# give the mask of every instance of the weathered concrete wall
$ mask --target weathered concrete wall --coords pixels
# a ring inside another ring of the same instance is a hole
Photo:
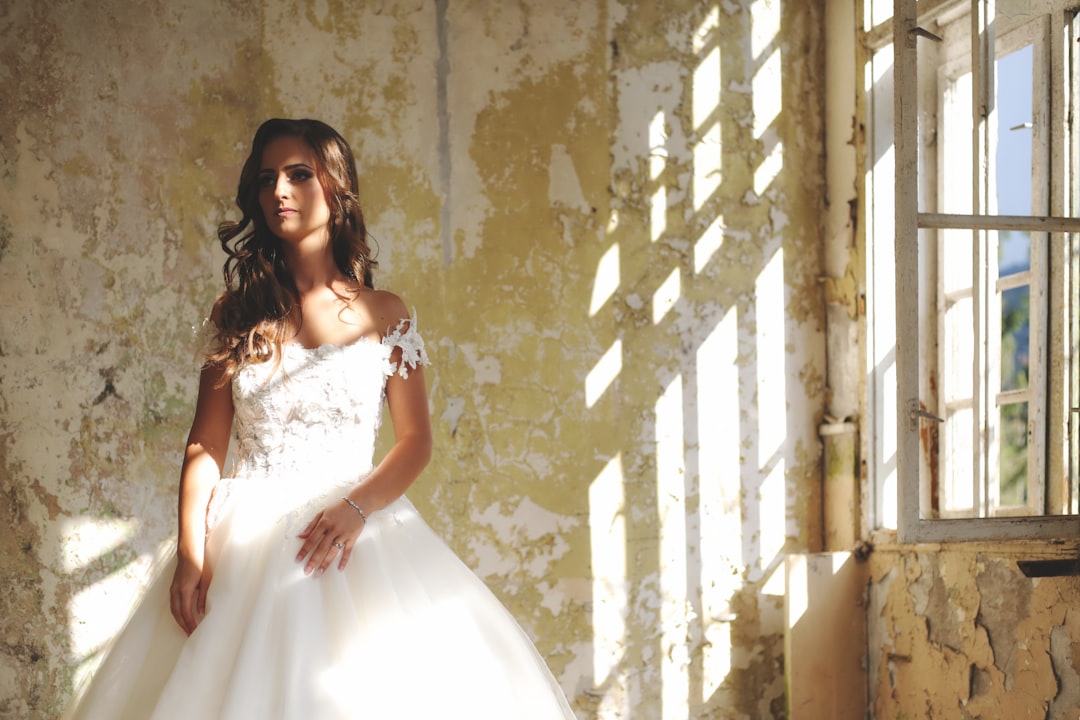
[[[190,332],[218,290],[221,259],[212,230],[230,211],[236,175],[254,127],[267,115],[315,116],[337,126],[358,150],[368,222],[379,244],[380,283],[416,306],[435,365],[428,377],[436,434],[436,458],[410,494],[435,527],[495,590],[538,643],[582,718],[782,717],[782,555],[820,547],[820,453],[816,436],[824,395],[820,216],[822,200],[821,16],[816,3],[780,2],[423,1],[222,3],[205,0],[44,4],[18,0],[1,11],[0,76],[8,98],[0,108],[0,517],[0,607],[0,717],[50,717],[128,611],[154,555],[170,546],[177,468],[196,387]]]
[[[874,718],[1032,718],[1058,720],[1077,717],[1080,712],[1080,617],[1074,605],[1080,585],[1077,577],[1025,578],[1015,560],[1034,551],[1009,553],[1001,549],[942,546],[901,552],[879,551],[872,554],[869,602],[869,680]]]
[[[259,16],[247,3],[171,2],[165,3],[5,2],[0,17],[0,184],[0,576],[0,717],[54,718],[78,667],[84,666],[124,617],[142,575],[174,526],[176,476],[197,377],[190,331],[212,299],[220,270],[212,242],[214,223],[225,214],[241,150],[236,146],[249,132],[259,99],[250,89],[258,76]]]
[[[597,444],[597,456],[610,461],[594,482],[594,622],[597,633],[595,684],[604,691],[598,705],[600,717],[783,717],[782,636],[783,553],[790,548],[817,549],[820,538],[820,452],[815,430],[823,402],[823,366],[820,215],[822,204],[821,20],[815,3],[747,2],[665,2],[611,6],[612,90],[616,123],[612,140],[612,192],[605,242],[592,302],[596,357],[617,347],[623,360],[613,390],[600,397],[593,410],[611,414],[614,431]],[[622,512],[604,518],[602,492],[620,475]],[[604,528],[626,540],[624,555],[605,553]]]

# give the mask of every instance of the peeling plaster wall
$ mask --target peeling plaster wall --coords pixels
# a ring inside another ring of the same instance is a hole
[[[93,653],[124,618],[133,593],[174,526],[175,482],[196,381],[191,330],[213,297],[219,261],[210,241],[215,221],[225,213],[239,152],[236,142],[247,134],[258,98],[248,92],[257,71],[259,15],[245,3],[160,3],[6,2],[0,17],[0,77],[5,97],[0,114],[0,520],[0,716],[14,718],[54,717],[70,686],[75,669],[93,660]]]
[[[177,470],[196,389],[191,333],[221,284],[215,224],[230,215],[236,177],[254,126],[269,115],[325,118],[353,141],[361,166],[362,198],[382,263],[376,284],[394,289],[416,308],[435,365],[427,377],[437,442],[432,465],[409,493],[433,525],[494,590],[534,638],[582,718],[783,717],[782,566],[785,552],[821,549],[819,426],[824,396],[823,302],[821,297],[822,121],[822,17],[818,4],[775,0],[700,2],[414,0],[227,3],[198,0],[84,3],[15,1],[0,7],[0,179],[0,584],[13,590],[0,595],[0,717],[51,717],[125,616],[155,557],[171,547]]]
[[[626,608],[616,658],[597,666],[600,717],[783,717],[782,558],[786,549],[818,549],[821,535],[820,451],[814,423],[821,418],[823,379],[820,216],[822,197],[821,19],[815,3],[748,2],[611,4],[612,92],[616,116],[612,145],[612,192],[605,242],[615,250],[620,283],[594,307],[595,358],[612,346],[622,351],[622,372],[594,409],[611,414],[614,431],[597,449],[600,458],[612,457],[623,473],[624,512],[612,519],[626,537],[626,588],[601,588],[595,612],[615,604]],[[618,568],[599,556],[592,566],[599,579],[619,580]]]
[[[1075,607],[1080,578],[1025,578],[1014,560],[1000,551],[943,546],[903,552],[879,551],[872,554],[869,598],[870,696],[874,718],[1034,718],[1056,720],[1076,717],[1080,712],[1080,616]]]

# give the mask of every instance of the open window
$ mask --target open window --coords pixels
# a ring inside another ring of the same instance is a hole
[[[1075,535],[1078,528],[1076,446],[1078,241],[1075,116],[1078,78],[1076,0],[894,0],[871,0],[865,7],[867,154],[867,261],[870,434],[867,446],[873,528],[895,528],[901,541],[1026,538]]]

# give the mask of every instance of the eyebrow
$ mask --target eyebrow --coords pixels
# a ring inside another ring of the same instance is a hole
[[[303,162],[299,163],[296,163],[285,166],[283,169],[287,171],[299,168],[302,168],[310,170],[314,170],[315,169]],[[267,173],[272,173],[276,171],[272,168],[262,168],[258,174],[261,175]]]

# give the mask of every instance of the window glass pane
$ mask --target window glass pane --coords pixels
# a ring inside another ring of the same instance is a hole
[[[1000,506],[1006,507],[1025,505],[1027,498],[1027,483],[1028,461],[1027,444],[1028,406],[1026,402],[1004,405],[1000,407],[1000,423],[999,427],[1001,435],[999,473]]]
[[[946,341],[944,357],[945,368],[943,394],[947,405],[962,401],[970,401],[973,396],[974,349],[974,322],[972,297],[968,296],[959,299],[945,309],[945,335]]]
[[[1031,233],[1019,231],[1002,231],[997,233],[998,239],[998,256],[999,276],[1003,277],[1013,274],[1026,271],[1031,269]]]
[[[1028,285],[1003,291],[1001,295],[1001,391],[1024,389],[1028,387],[1029,365],[1030,294]]]
[[[942,255],[941,260],[942,288],[947,296],[963,291],[971,294],[973,287],[972,273],[974,260],[973,249],[974,244],[973,233],[969,230],[953,230],[940,230],[941,243],[938,252]]]
[[[1033,46],[1028,44],[1015,51],[998,58],[995,64],[996,94],[995,110],[996,120],[995,175],[997,214],[1028,215],[1032,213],[1033,107]]]
[[[973,435],[973,410],[969,407],[960,409],[946,416],[944,426],[944,459],[942,496],[940,500],[942,510],[947,513],[970,511],[975,507],[975,502],[972,467],[974,458]]]
[[[972,192],[972,77],[969,71],[954,78],[946,78],[942,102],[943,153],[946,160],[939,166],[942,212],[966,214],[973,213]]]

